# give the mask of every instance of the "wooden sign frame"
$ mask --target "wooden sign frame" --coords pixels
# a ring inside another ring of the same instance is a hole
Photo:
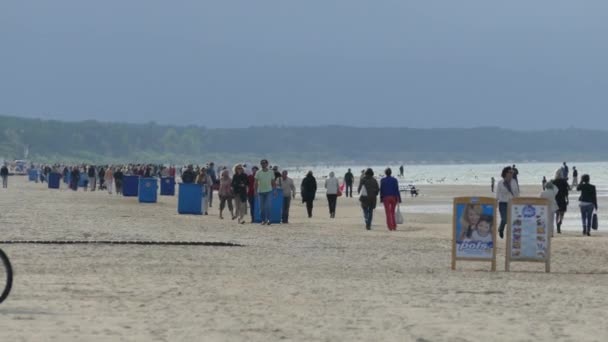
[[[545,238],[546,246],[545,250],[546,252],[544,258],[537,257],[537,258],[512,257],[512,247],[513,243],[512,239],[513,233],[513,219],[512,215],[513,205],[522,205],[545,206],[546,221],[555,219],[550,211],[550,205],[547,199],[535,197],[519,197],[511,200],[508,205],[507,226],[507,240],[505,264],[505,271],[510,272],[510,262],[536,262],[545,263],[545,272],[550,273],[551,249],[551,231],[549,231],[550,224],[545,223]]]
[[[457,197],[453,199],[453,209],[452,246],[451,269],[456,270],[456,260],[462,261],[491,262],[491,271],[496,271],[497,236],[497,220],[496,216],[497,212],[497,202],[495,198],[476,196],[474,197]],[[459,217],[457,217],[457,208],[461,205],[469,205],[472,204],[477,204],[482,206],[487,205],[492,205],[492,234],[491,234],[493,243],[492,246],[492,256],[489,258],[463,257],[457,256],[457,230]]]

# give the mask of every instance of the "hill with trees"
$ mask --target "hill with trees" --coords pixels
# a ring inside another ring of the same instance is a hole
[[[68,122],[0,116],[0,159],[23,159],[26,149],[30,160],[38,162],[83,162],[106,163],[130,162],[197,163],[213,160],[220,162],[251,161],[264,157],[280,163],[293,165],[402,162],[413,163],[446,163],[507,161],[588,161],[605,160],[608,149],[608,132],[599,130],[568,129],[536,131],[515,131],[495,127],[424,129],[391,127],[381,128],[365,128],[341,126],[291,127],[270,126],[245,128],[209,128],[193,126],[169,126],[152,123],[142,124],[110,123],[93,121]]]

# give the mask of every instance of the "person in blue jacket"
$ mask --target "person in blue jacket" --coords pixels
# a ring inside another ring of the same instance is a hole
[[[396,230],[397,225],[395,219],[395,211],[398,203],[401,203],[401,199],[398,182],[396,178],[392,177],[392,171],[389,167],[385,171],[386,177],[382,178],[380,186],[380,199],[384,206],[385,210],[388,229],[392,231]]]

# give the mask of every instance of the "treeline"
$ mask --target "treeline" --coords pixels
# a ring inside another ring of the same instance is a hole
[[[258,127],[231,129],[215,129],[193,126],[169,126],[152,123],[142,124],[108,123],[92,121],[68,122],[0,116],[0,158],[22,159],[25,149],[29,150],[29,160],[40,162],[97,162],[111,163],[122,162],[199,163],[205,161],[231,162],[239,160],[256,160],[264,156],[276,162],[293,165],[318,164],[409,162],[421,163],[531,161],[584,161],[605,160],[608,149],[608,131],[571,129],[535,131],[517,131],[491,127],[462,129],[364,128],[337,126],[307,127]]]

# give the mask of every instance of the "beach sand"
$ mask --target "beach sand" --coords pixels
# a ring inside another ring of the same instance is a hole
[[[497,272],[491,272],[489,263],[459,262],[456,271],[450,270],[451,244],[451,215],[428,212],[407,213],[417,206],[451,205],[453,196],[491,195],[486,187],[446,186],[420,186],[421,197],[405,199],[406,223],[395,232],[387,231],[383,210],[376,210],[372,232],[365,230],[357,199],[339,198],[336,219],[330,219],[325,198],[316,200],[313,219],[308,219],[299,200],[293,201],[290,225],[237,225],[235,221],[218,219],[217,197],[209,216],[177,215],[175,197],[160,197],[157,204],[138,204],[137,199],[111,196],[106,193],[46,189],[46,185],[27,183],[25,177],[10,177],[9,190],[0,189],[0,240],[97,240],[216,241],[238,243],[245,247],[90,245],[1,245],[11,259],[15,272],[13,292],[0,307],[0,341],[445,341],[608,341],[608,235],[600,232],[584,238],[578,231],[567,232],[552,239],[552,273],[546,274],[542,263],[512,263],[510,273],[504,272],[505,240],[499,240]],[[538,189],[523,189],[525,194],[537,195]],[[600,209],[608,204],[603,198]]]

